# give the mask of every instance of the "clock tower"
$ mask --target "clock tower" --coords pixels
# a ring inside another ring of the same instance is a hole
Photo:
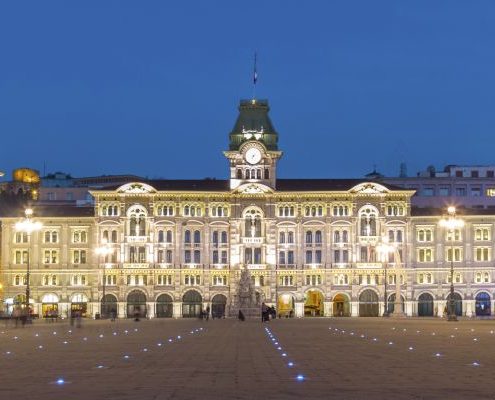
[[[254,99],[250,100],[241,100],[239,108],[239,115],[234,127],[229,136],[229,150],[224,152],[230,163],[230,188],[234,189],[245,183],[261,183],[275,190],[276,182],[276,165],[282,154],[278,149],[278,136],[268,115],[269,110],[268,101]]]

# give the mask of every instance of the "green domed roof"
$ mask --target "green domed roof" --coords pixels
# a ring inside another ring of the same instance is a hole
[[[277,141],[278,143],[278,136],[268,115],[269,109],[268,100],[254,100],[241,100],[239,107],[239,115],[232,131],[229,136],[230,141],[229,146],[229,150],[238,150],[242,143],[248,140],[258,140],[265,145],[268,150],[278,150]]]

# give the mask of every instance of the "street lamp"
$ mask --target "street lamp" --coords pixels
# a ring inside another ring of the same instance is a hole
[[[102,246],[96,248],[95,252],[100,258],[100,264],[104,264],[101,261],[107,256],[113,252],[112,248],[109,247],[107,242],[104,238],[102,241]],[[106,262],[103,266],[103,295],[101,303],[101,314],[102,318],[106,316],[106,297],[105,299],[106,293],[106,266],[107,268]]]
[[[390,244],[388,238],[386,237],[382,239],[382,242],[377,247],[378,251],[384,256],[385,283],[384,287],[385,299],[385,310],[383,316],[402,317],[406,316],[402,310],[401,293],[400,275],[401,263],[401,259],[399,250],[396,245]],[[394,257],[394,265],[396,273],[396,291],[395,295],[394,310],[390,316],[387,309],[388,304],[387,293],[387,269],[388,255],[393,253]]]
[[[384,308],[383,317],[389,317],[388,310],[388,306],[387,283],[387,269],[388,257],[389,253],[393,252],[393,246],[388,243],[388,238],[384,237],[382,240],[382,242],[377,245],[377,249],[378,253],[382,256],[382,260],[384,267]]]
[[[41,229],[42,225],[40,222],[32,220],[33,211],[30,207],[25,210],[25,217],[20,221],[15,224],[16,231],[27,234],[28,246],[27,256],[26,285],[26,295],[25,295],[27,318],[29,321],[30,317],[29,303],[30,295],[30,258],[31,236],[32,233]]]
[[[464,227],[464,222],[462,219],[456,218],[456,209],[453,205],[447,208],[448,218],[442,218],[440,221],[440,226],[444,227],[450,234],[451,249],[450,260],[451,261],[450,266],[450,298],[448,304],[448,316],[447,321],[457,321],[457,317],[455,312],[454,289],[454,233],[455,229]]]

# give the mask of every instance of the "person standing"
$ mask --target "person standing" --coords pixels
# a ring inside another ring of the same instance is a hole
[[[261,318],[262,322],[264,322],[266,321],[266,317],[268,310],[268,309],[267,305],[263,302],[261,308]]]
[[[206,308],[205,315],[206,321],[210,320],[209,319],[210,311],[210,308],[208,304]]]

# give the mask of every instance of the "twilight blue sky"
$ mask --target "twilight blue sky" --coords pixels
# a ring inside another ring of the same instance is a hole
[[[228,143],[228,134],[234,124],[239,100],[252,95],[252,57],[257,48],[259,77],[257,97],[270,99],[272,120],[280,135],[279,145],[285,154],[279,165],[279,177],[361,177],[375,165],[387,175],[398,175],[401,160],[407,163],[409,176],[431,164],[495,164],[495,1],[287,1],[61,1],[3,1],[0,6],[0,169],[9,173],[14,167],[27,166],[42,170],[44,162],[48,172],[65,171],[77,176],[128,173],[157,178],[180,178],[227,177],[228,165],[222,154]]]

